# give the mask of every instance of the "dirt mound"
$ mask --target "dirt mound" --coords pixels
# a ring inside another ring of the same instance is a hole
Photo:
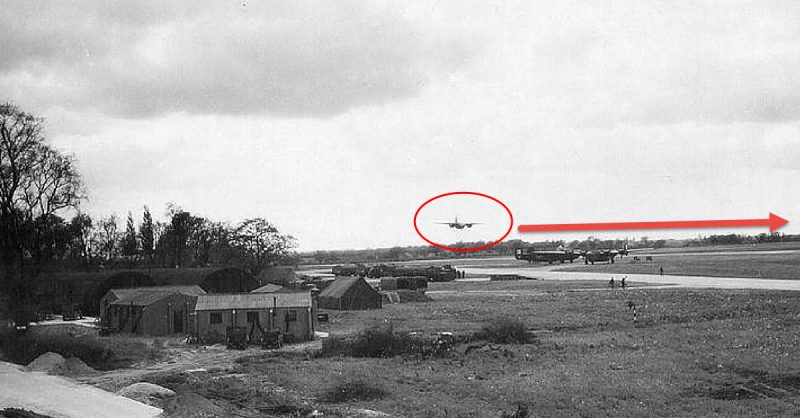
[[[70,357],[65,360],[65,364],[69,375],[80,375],[89,374],[97,371],[85,363],[79,358],[75,357]]]
[[[67,367],[65,358],[59,354],[51,352],[44,353],[28,364],[28,370],[42,372],[55,375],[63,375],[67,371]]]
[[[28,370],[42,372],[53,375],[70,376],[75,376],[89,374],[96,371],[77,357],[71,357],[66,359],[58,353],[48,352],[41,355],[27,365]]]
[[[193,392],[179,392],[176,396],[172,397],[164,403],[164,415],[175,418],[207,418],[229,416],[229,411],[210,400]]]
[[[163,400],[175,395],[174,391],[152,383],[142,382],[132,384],[121,389],[116,394],[153,406],[160,406]]]

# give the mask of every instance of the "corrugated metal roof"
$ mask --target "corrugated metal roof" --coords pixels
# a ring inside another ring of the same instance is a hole
[[[110,305],[141,306],[147,306],[165,297],[175,294],[180,294],[190,296],[196,296],[206,293],[198,286],[159,286],[155,287],[146,287],[122,289],[113,289],[109,292],[113,292],[117,299],[111,302]]]
[[[158,292],[145,292],[137,294],[132,294],[114,301],[110,303],[110,305],[129,306],[147,306],[161,299],[177,293],[171,292],[166,293]]]
[[[219,310],[244,309],[268,309],[273,307],[312,307],[311,293],[307,291],[302,292],[282,293],[253,293],[231,294],[208,294],[198,296],[195,309],[198,311]]]
[[[143,287],[129,288],[111,289],[110,292],[112,292],[119,298],[132,297],[130,296],[146,292],[177,293],[193,296],[201,295],[206,293],[199,285],[179,285],[177,286],[157,286]]]

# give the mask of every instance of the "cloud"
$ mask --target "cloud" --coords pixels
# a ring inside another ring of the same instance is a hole
[[[155,2],[106,4],[96,2],[47,4],[28,2],[8,4],[0,18],[0,35],[5,40],[0,47],[0,90],[11,92],[12,98],[44,108],[53,105],[96,111],[123,117],[147,117],[173,112],[197,114],[271,114],[294,117],[338,115],[356,106],[380,104],[413,96],[434,79],[462,67],[470,58],[471,53],[461,39],[444,31],[429,33],[402,16],[368,2],[294,2],[238,3]]]
[[[527,8],[518,7],[506,16],[499,16],[490,32],[501,34],[489,59],[484,59],[487,75],[503,74],[510,99],[520,96],[531,102],[528,108],[573,125],[590,126],[622,124],[672,124],[690,121],[703,123],[756,122],[782,122],[800,119],[800,34],[800,3],[785,1],[764,2],[750,1],[697,2],[693,1],[661,2],[621,1],[607,4],[567,1],[550,2],[544,1]]]

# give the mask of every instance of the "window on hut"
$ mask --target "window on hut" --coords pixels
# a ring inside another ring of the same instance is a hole
[[[221,324],[222,322],[222,313],[210,313],[209,316],[209,320],[210,324]]]

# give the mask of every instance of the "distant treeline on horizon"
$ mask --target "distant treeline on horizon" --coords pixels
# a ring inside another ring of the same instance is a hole
[[[751,244],[775,242],[800,242],[800,234],[764,233],[753,235],[735,234],[703,236],[689,239],[666,239],[652,240],[645,236],[635,240],[614,239],[603,240],[592,237],[582,240],[567,241],[563,240],[529,242],[517,239],[505,241],[485,250],[470,252],[456,252],[444,250],[430,245],[352,250],[338,250],[301,252],[293,254],[297,264],[324,264],[367,263],[431,259],[507,256],[513,256],[515,247],[531,247],[542,250],[551,250],[559,247],[590,250],[604,248],[621,248],[626,245],[631,249],[653,248],[651,249]],[[487,243],[483,241],[461,242],[447,245],[456,248],[476,247]]]

